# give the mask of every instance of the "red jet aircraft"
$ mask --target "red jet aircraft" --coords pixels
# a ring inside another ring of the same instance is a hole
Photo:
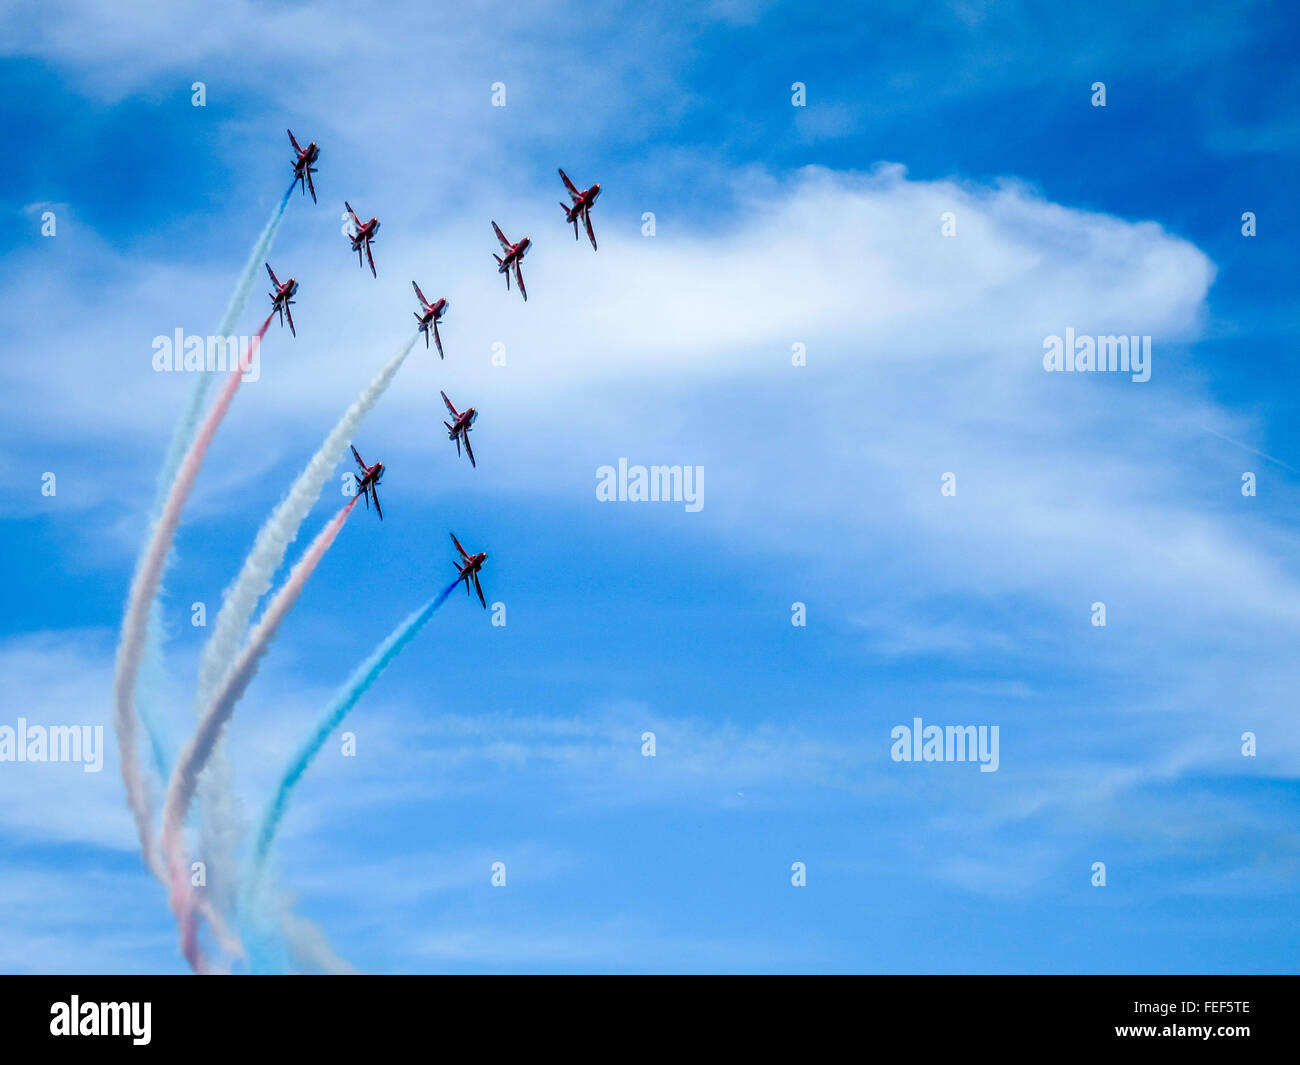
[[[526,237],[519,242],[513,244],[507,239],[498,225],[493,221],[492,226],[498,239],[506,253],[504,258],[494,255],[499,267],[499,273],[505,273],[508,291],[510,286],[510,271],[513,267],[518,286],[525,301],[527,301],[527,295],[520,268],[520,264],[531,244],[531,238]]]
[[[443,351],[438,330],[438,323],[449,307],[449,302],[444,296],[431,303],[425,298],[417,283],[413,281],[412,285],[422,307],[421,311],[413,312],[419,322],[419,330],[425,333],[426,339],[426,349],[429,345],[430,326],[432,326],[432,333],[441,358],[443,358]]]
[[[462,438],[472,466],[476,467],[476,462],[470,445],[469,432],[478,415],[476,409],[471,407],[462,413],[457,411],[444,391],[441,395],[452,417],[453,423],[443,422],[449,432],[449,439],[455,440],[459,456]]]
[[[292,335],[297,336],[290,309],[294,302],[292,298],[299,286],[295,279],[291,277],[286,283],[280,283],[269,263],[265,263],[266,268],[276,292],[268,293],[268,297],[272,299],[272,313],[280,315],[280,323],[283,328],[286,315]]]
[[[313,165],[319,157],[319,149],[316,142],[311,142],[305,151],[298,143],[291,130],[287,130],[288,134],[297,157],[292,163],[295,175],[295,180],[302,187],[304,195],[309,189],[315,204],[316,196],[311,175],[317,172]]]
[[[362,476],[354,475],[356,482],[356,489],[366,500],[367,510],[372,498],[380,520],[382,520],[382,512],[377,496],[376,487],[380,481],[385,470],[384,463],[378,462],[372,466],[366,466],[354,445],[351,449],[357,463],[362,471]]]
[[[355,233],[351,236],[352,250],[357,251],[359,264],[362,265],[361,254],[363,246],[374,277],[377,277],[371,249],[371,244],[380,225],[378,218],[372,217],[367,223],[362,224],[350,204],[345,201],[345,206],[350,214],[354,223]]]
[[[598,249],[590,217],[590,211],[601,191],[601,186],[597,183],[587,189],[580,192],[561,168],[558,172],[573,201],[572,206],[560,204],[566,213],[566,221],[573,224],[576,241],[579,237],[577,220],[582,219],[593,250]]]
[[[478,575],[482,566],[488,557],[486,551],[470,556],[452,533],[451,537],[461,557],[461,561],[452,562],[459,574],[459,580],[464,580],[469,595],[471,580],[485,610],[486,604]]]

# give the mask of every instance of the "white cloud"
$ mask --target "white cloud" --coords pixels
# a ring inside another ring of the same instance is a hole
[[[139,846],[125,805],[109,706],[111,671],[107,633],[72,629],[62,632],[36,633],[0,643],[0,675],[5,676],[6,712],[0,723],[14,728],[20,715],[31,724],[99,727],[103,735],[103,766],[98,772],[86,773],[81,764],[0,762],[0,832],[27,843],[80,844],[131,852]]]
[[[1148,656],[1155,632],[1175,632],[1190,645],[1248,648],[1285,641],[1300,620],[1296,576],[1278,553],[1295,544],[1291,531],[1255,521],[1249,528],[1201,502],[1208,490],[1232,500],[1239,472],[1206,464],[1223,446],[1211,433],[1250,439],[1250,431],[1204,397],[1186,359],[1201,326],[1214,266],[1193,246],[1149,222],[1132,223],[1051,203],[1026,186],[909,180],[899,166],[882,166],[864,175],[810,169],[779,181],[750,171],[735,189],[736,212],[703,229],[668,206],[648,239],[611,189],[595,214],[601,252],[572,241],[544,187],[525,200],[483,201],[419,230],[384,229],[378,284],[357,271],[331,222],[281,242],[276,259],[304,264],[297,342],[277,333],[265,347],[262,380],[245,387],[209,461],[194,504],[211,512],[243,504],[242,489],[272,455],[305,455],[410,322],[409,277],[452,299],[444,363],[419,352],[365,428],[366,439],[396,472],[447,444],[433,429],[437,388],[480,409],[474,487],[514,498],[545,495],[581,516],[594,506],[594,468],[616,460],[702,464],[707,472],[705,511],[679,530],[748,554],[764,565],[799,543],[817,553],[791,572],[805,596],[820,589],[834,615],[870,618],[875,648],[1033,655],[1031,631],[1017,614],[1057,628],[1085,618],[1095,599],[1110,605],[1107,668],[1132,668]],[[87,440],[136,429],[141,480],[150,476],[183,382],[157,380],[142,351],[68,370],[60,353],[12,371],[25,376],[3,399],[14,422],[40,437],[39,412],[57,402],[77,405]],[[1041,366],[1043,337],[1066,330],[1153,336],[1153,381],[1142,385],[1114,375],[1045,374]],[[169,287],[137,263],[138,279],[85,320],[111,336],[131,335],[130,320],[159,315]],[[531,301],[507,293],[491,266],[488,216],[537,243],[525,266]],[[999,629],[981,633],[936,615],[935,597],[1019,604]],[[226,287],[216,273],[185,280],[185,292]],[[939,475],[958,473],[958,497],[940,496]],[[808,366],[790,366],[790,346],[806,344]],[[956,214],[957,237],[939,235],[944,211]],[[490,365],[492,343],[505,342],[508,366]],[[50,291],[45,282],[24,294],[37,305]],[[74,327],[69,359],[88,349]],[[416,477],[400,490],[439,492]]]

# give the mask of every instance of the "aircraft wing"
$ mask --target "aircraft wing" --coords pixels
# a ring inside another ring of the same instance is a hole
[[[264,263],[269,276],[277,290],[281,288],[280,282],[269,265],[269,263]]]
[[[306,170],[306,182],[314,203],[316,203],[317,199],[312,178],[312,170],[309,166]]]
[[[477,572],[473,576],[475,589],[484,609],[486,609],[486,604],[484,595]]]
[[[345,201],[345,207],[350,214],[355,226],[359,230],[363,227],[355,212],[347,201]]]
[[[452,415],[453,419],[459,418],[459,413],[449,399],[444,391],[440,392],[446,406]]]
[[[366,256],[372,271],[372,276],[377,278],[377,273],[374,262],[369,239],[364,241]]]
[[[284,309],[292,335],[296,338],[296,331],[292,317],[291,311],[289,308],[287,300]]]
[[[566,188],[569,192],[575,203],[580,199],[580,195],[579,191],[561,167],[558,172]]]
[[[372,483],[370,487],[370,494],[374,502],[378,516],[381,520],[383,519],[382,510],[378,499],[376,486]]]
[[[597,243],[591,221],[589,208],[583,210],[582,215],[587,234],[591,243],[593,250],[597,250]],[[576,230],[576,222],[575,224],[575,232]]]
[[[520,264],[517,259],[514,265],[516,279],[523,298],[527,302],[527,295],[526,290],[522,276]]]
[[[496,235],[504,250],[508,253],[511,251],[512,246],[498,225],[493,220],[492,226]]]
[[[441,359],[444,357],[439,333],[437,320],[435,318],[433,325],[433,332],[436,345]],[[427,333],[426,335],[426,342],[427,340]]]
[[[417,297],[426,309],[430,307],[429,301],[424,296],[416,281],[412,281],[413,288]]]
[[[452,532],[451,537],[455,546],[464,560],[468,561],[470,557],[463,547]]]
[[[369,468],[364,463],[362,459],[354,445],[350,445],[352,453],[357,463],[364,472],[369,472]]]
[[[476,468],[476,463],[470,443],[468,428],[463,433],[467,453],[472,465]]]
[[[302,151],[301,147],[292,133],[291,130],[287,130],[289,138],[295,150],[301,155]]]

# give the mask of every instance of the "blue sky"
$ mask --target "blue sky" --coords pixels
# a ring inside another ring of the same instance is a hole
[[[1088,5],[799,5],[731,2],[675,17],[630,4],[476,5],[472,12],[401,3],[364,18],[343,4],[115,5],[60,3],[0,15],[0,101],[12,146],[0,180],[6,219],[1,455],[14,475],[0,508],[8,608],[0,618],[6,723],[109,724],[113,645],[162,453],[189,381],[150,369],[154,336],[213,330],[252,242],[289,177],[285,126],[322,144],[317,206],[295,195],[269,260],[300,280],[296,339],[274,329],[210,454],[178,538],[166,599],[174,740],[184,738],[203,631],[189,626],[189,603],[216,608],[259,526],[342,410],[412,325],[410,280],[450,300],[443,363],[419,348],[355,440],[387,463],[384,524],[357,513],[315,576],[235,716],[228,740],[244,808],[254,815],[298,738],[358,661],[450,575],[448,529],[491,554],[483,584],[508,624],[454,597],[351,715],[357,758],[328,745],[287,816],[276,868],[295,912],[323,929],[335,954],[364,971],[826,971],[947,972],[1294,971],[1300,843],[1294,650],[1300,631],[1294,264],[1297,69],[1287,6]],[[0,765],[0,970],[182,971],[166,898],[140,863],[112,750],[101,774],[66,765]],[[892,762],[890,729],[919,715],[928,723],[999,726],[999,769]],[[1043,372],[1042,341],[1063,332],[1152,336],[1152,380]],[[596,501],[596,470],[619,461],[703,466],[705,506]],[[526,305],[492,272],[490,218],[532,240]],[[605,188],[593,217],[601,251],[571,239],[555,167]],[[382,220],[373,281],[338,234],[343,198]],[[438,389],[480,409],[473,470],[444,438]],[[304,531],[311,535],[335,504],[336,474]],[[251,334],[265,313],[259,288],[240,325]]]

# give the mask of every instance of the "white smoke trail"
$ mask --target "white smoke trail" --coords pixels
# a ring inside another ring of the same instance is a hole
[[[148,623],[182,511],[204,461],[209,446],[242,381],[272,318],[268,317],[242,357],[237,371],[230,373],[210,412],[197,430],[180,466],[165,504],[140,559],[132,581],[115,662],[113,723],[118,741],[121,773],[146,864],[157,872],[154,855],[151,802],[148,786],[140,765],[137,737],[136,689],[148,634]]]
[[[135,744],[135,718],[143,724],[152,754],[153,767],[162,779],[167,779],[172,744],[158,710],[166,674],[162,658],[161,578],[149,607],[139,669],[143,676],[131,712],[117,727],[118,749],[127,743]],[[149,529],[157,526],[182,463],[199,428],[204,406],[217,372],[195,374],[186,403],[172,430],[172,435],[159,474],[149,518]],[[248,295],[285,215],[295,184],[290,182],[252,248],[214,335],[228,338],[248,302]],[[125,757],[133,767],[136,755],[132,752]]]
[[[312,922],[291,913],[288,900],[281,915],[281,927],[292,957],[300,971],[313,972],[331,975],[354,975],[361,971],[335,953],[323,931]]]
[[[216,375],[215,371],[197,373],[186,406],[175,426],[157,482],[156,493],[151,518],[154,523],[160,516],[182,461],[198,428],[208,392]],[[265,259],[283,218],[294,187],[291,182],[258,238],[242,271],[214,336],[223,338],[230,336],[247,302],[261,265]]]
[[[335,952],[323,930],[313,922],[292,912],[294,897],[286,891],[273,905],[266,905],[258,914],[265,916],[266,922],[262,927],[243,929],[244,933],[263,937],[256,950],[247,953],[248,971],[252,974],[263,975],[293,972],[332,975],[358,974],[359,970]]]
[[[283,586],[272,599],[209,705],[203,709],[197,728],[179,756],[169,782],[163,807],[160,840],[162,863],[169,877],[171,905],[180,925],[182,951],[196,973],[205,967],[199,946],[195,904],[183,858],[183,826],[201,776],[233,711],[254,677],[281,624],[299,598],[305,584],[336,537],[360,497],[355,495],[325,526],[291,570]]]
[[[320,496],[325,483],[367,414],[387,389],[419,337],[416,332],[378,372],[335,425],[292,486],[288,494],[259,530],[252,548],[234,582],[229,587],[200,660],[196,706],[202,714],[234,663],[257,603],[267,591],[299,529]],[[217,748],[212,765],[216,771],[212,787],[205,784],[203,829],[201,848],[206,860],[210,898],[223,914],[233,913],[238,873],[237,855],[241,815],[232,790],[228,785],[229,769],[222,747]]]

